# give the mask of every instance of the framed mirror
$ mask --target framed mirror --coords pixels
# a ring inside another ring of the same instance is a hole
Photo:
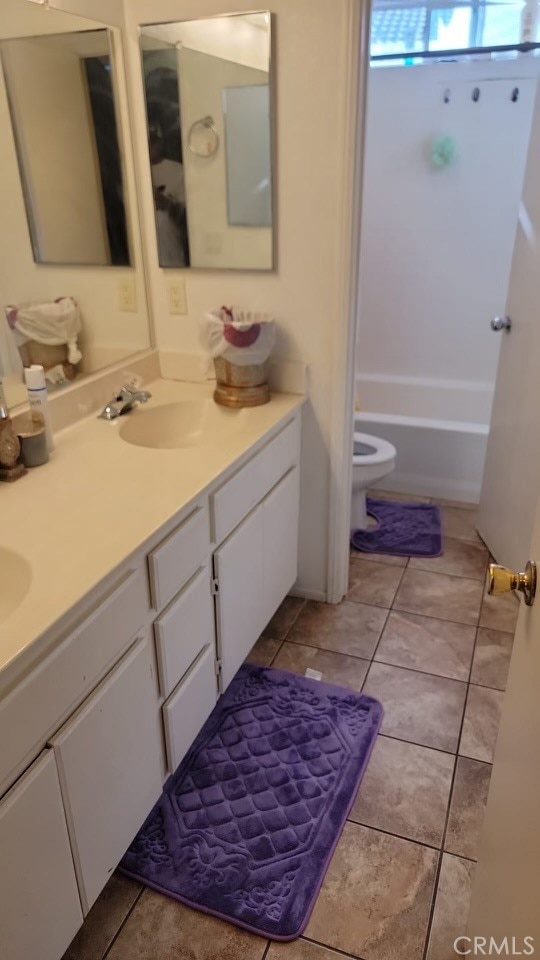
[[[0,40],[0,54],[9,104],[34,258],[37,263],[130,265],[130,257],[125,209],[124,184],[117,122],[109,31],[96,29]]]
[[[219,269],[272,270],[274,265],[272,153],[271,15],[268,11],[143,26],[140,38],[150,165],[160,266],[174,268],[190,267]]]
[[[126,97],[118,35],[106,24],[20,0],[2,0],[0,9],[0,201],[3,228],[0,237],[0,373],[10,408],[26,400],[22,366],[40,362],[45,367],[48,384],[52,390],[150,347],[150,338]]]

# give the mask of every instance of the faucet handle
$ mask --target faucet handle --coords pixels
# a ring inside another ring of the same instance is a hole
[[[130,387],[126,385],[122,385],[114,394],[112,399],[119,402],[122,401],[128,401],[132,395],[132,391]]]
[[[138,400],[144,402],[151,398],[151,393],[145,390],[136,389],[132,386],[127,385],[123,385],[114,397],[115,400],[122,401]]]

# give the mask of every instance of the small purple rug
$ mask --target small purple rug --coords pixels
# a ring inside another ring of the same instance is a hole
[[[373,698],[283,671],[244,665],[219,701],[185,758],[166,784],[160,798],[120,864],[124,873],[190,906],[229,921],[258,934],[281,941],[297,938],[305,927],[373,747],[382,718],[382,706]]]
[[[360,551],[402,556],[435,557],[442,555],[442,529],[440,508],[436,505],[398,502],[382,499],[367,498],[366,504],[367,512],[378,521],[378,526],[372,529],[351,531],[351,543],[354,548]]]

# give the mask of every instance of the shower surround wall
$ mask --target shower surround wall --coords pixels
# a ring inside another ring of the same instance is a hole
[[[393,442],[398,449],[397,470],[380,487],[468,501],[478,500],[501,337],[490,330],[490,319],[504,312],[539,66],[535,58],[497,62],[452,63],[370,70],[360,272],[361,277],[357,361],[357,399],[359,428]],[[453,137],[456,157],[450,165],[436,170],[431,165],[431,145],[440,136]],[[475,103],[472,93],[477,86],[481,94]],[[520,91],[516,102],[511,99],[515,87]]]

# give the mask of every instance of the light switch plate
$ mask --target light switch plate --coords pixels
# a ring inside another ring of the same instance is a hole
[[[170,282],[168,290],[169,306],[169,313],[175,315],[184,315],[188,313],[185,280],[181,279]]]
[[[133,279],[120,280],[119,289],[119,310],[125,312],[136,312],[137,308],[136,297],[135,283]]]

